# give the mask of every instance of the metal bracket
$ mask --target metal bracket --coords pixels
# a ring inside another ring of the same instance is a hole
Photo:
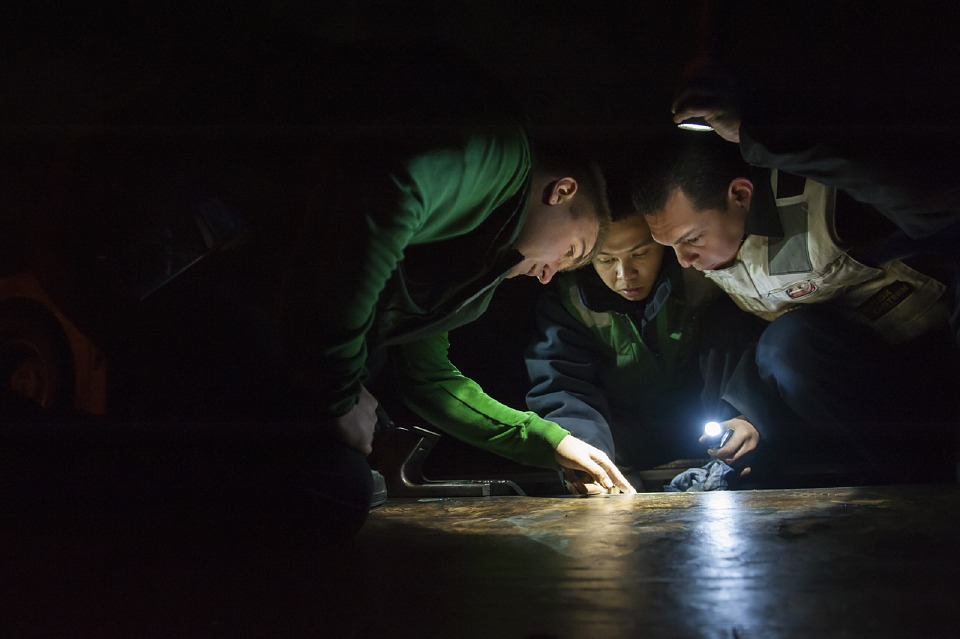
[[[388,496],[393,497],[468,497],[512,495],[525,495],[524,491],[514,482],[509,480],[484,479],[476,480],[431,480],[424,476],[423,463],[440,438],[440,434],[420,427],[392,425],[392,427],[381,432],[390,434],[390,439],[398,439],[401,434],[408,440],[412,438],[415,442],[412,448],[399,464],[394,464],[379,468],[386,480]]]

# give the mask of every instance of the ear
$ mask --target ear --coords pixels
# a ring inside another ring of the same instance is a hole
[[[752,200],[752,196],[754,192],[754,185],[750,179],[742,177],[738,177],[731,181],[728,187],[727,198],[728,204],[744,211],[748,211]]]
[[[571,200],[577,191],[578,185],[576,180],[571,177],[562,177],[549,184],[546,203],[550,205],[557,205]]]

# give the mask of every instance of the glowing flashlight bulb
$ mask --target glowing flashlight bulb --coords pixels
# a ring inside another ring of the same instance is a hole
[[[721,430],[721,426],[718,422],[710,421],[705,424],[704,428],[704,432],[707,436],[711,437],[715,437],[720,434]]]
[[[692,117],[678,124],[678,128],[685,130],[701,132],[709,131],[713,131],[713,127],[702,117]]]
[[[733,429],[727,428],[717,422],[711,421],[704,424],[704,432],[709,444],[709,449],[720,449],[724,446],[733,433]]]

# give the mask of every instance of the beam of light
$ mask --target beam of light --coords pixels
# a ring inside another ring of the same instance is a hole
[[[714,491],[704,496],[704,518],[702,522],[702,529],[705,534],[702,547],[707,560],[714,566],[729,570],[735,568],[748,550],[745,546],[744,540],[739,530],[740,524],[739,512],[736,506],[736,500],[730,491]]]

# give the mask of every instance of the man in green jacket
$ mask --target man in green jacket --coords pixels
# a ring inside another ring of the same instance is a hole
[[[574,437],[558,424],[499,403],[457,370],[448,357],[448,332],[479,317],[486,309],[496,288],[508,278],[531,275],[546,285],[556,273],[587,262],[597,247],[600,231],[608,218],[603,177],[590,162],[531,144],[524,122],[470,69],[465,71],[436,58],[396,56],[378,60],[377,76],[387,84],[369,113],[349,113],[349,133],[328,149],[314,171],[315,182],[301,208],[306,212],[290,236],[282,320],[285,360],[305,411],[316,416],[331,438],[363,455],[371,453],[377,402],[364,386],[385,358],[394,369],[401,400],[429,424],[480,447],[522,463],[546,467],[564,466],[587,472],[599,484],[633,490],[605,453]]]

